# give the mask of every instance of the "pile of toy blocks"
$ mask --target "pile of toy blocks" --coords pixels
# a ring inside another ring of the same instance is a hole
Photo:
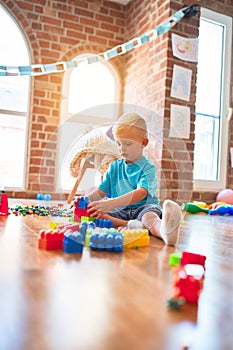
[[[170,255],[169,262],[170,266],[172,270],[173,278],[173,296],[168,302],[169,307],[173,308],[177,308],[181,305],[185,303],[192,303],[197,304],[203,287],[204,278],[205,270],[205,266],[206,256],[189,252],[183,252],[181,253],[175,253]]]
[[[132,229],[124,228],[120,230],[115,229],[111,220],[91,218],[89,215],[87,208],[88,204],[88,197],[80,197],[75,203],[73,219],[71,224],[60,225],[56,225],[55,222],[50,223],[50,230],[41,230],[39,237],[39,248],[41,249],[52,250],[61,249],[68,253],[82,253],[84,245],[88,246],[93,250],[103,250],[117,252],[122,252],[124,248],[128,248],[148,246],[150,242],[149,232],[145,229]]]

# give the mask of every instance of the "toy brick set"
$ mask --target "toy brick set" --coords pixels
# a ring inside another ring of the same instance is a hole
[[[175,253],[170,255],[169,263],[172,270],[173,278],[173,295],[171,299],[169,299],[168,304],[169,307],[174,309],[178,308],[185,303],[197,304],[203,287],[204,278],[205,270],[205,266],[206,256],[189,252],[183,252],[181,253]]]
[[[137,248],[147,246],[149,246],[150,240],[148,229],[132,229],[124,228],[118,231],[118,230],[114,228],[111,220],[99,219],[90,217],[87,209],[88,203],[88,197],[81,197],[75,202],[72,223],[62,225],[56,224],[53,220],[50,224],[50,229],[46,230],[41,230],[39,236],[38,245],[40,249],[51,250],[63,250],[67,253],[82,253],[84,246],[89,246],[90,249],[95,250],[102,250],[116,252],[122,252],[124,248]]]

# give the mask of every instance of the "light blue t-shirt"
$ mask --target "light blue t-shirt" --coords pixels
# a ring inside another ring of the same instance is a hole
[[[107,193],[109,197],[114,198],[125,194],[137,189],[141,188],[145,188],[148,192],[147,196],[141,201],[124,208],[136,208],[142,205],[147,204],[158,204],[158,199],[155,193],[157,186],[157,170],[153,163],[146,158],[147,157],[142,156],[142,158],[136,162],[127,164],[124,159],[119,159],[112,162],[102,182],[98,188],[106,193]]]

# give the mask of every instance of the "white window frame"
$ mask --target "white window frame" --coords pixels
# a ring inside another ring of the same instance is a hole
[[[215,181],[207,180],[193,180],[193,186],[195,191],[218,191],[226,187],[227,174],[228,142],[228,117],[230,109],[230,92],[231,70],[231,54],[232,32],[232,18],[228,16],[203,8],[201,8],[201,17],[211,20],[215,22],[219,23],[225,27],[224,53],[223,64],[223,73],[222,96],[222,103],[220,123],[220,137],[219,142],[220,152],[219,175],[219,179]]]
[[[25,190],[28,172],[28,165],[27,161],[28,157],[28,140],[29,120],[29,116],[31,96],[30,94],[31,90],[31,82],[30,77],[18,77],[18,79],[22,79],[27,78],[29,79],[28,85],[27,106],[27,110],[24,112],[19,111],[12,109],[5,109],[0,107],[0,114],[5,115],[18,116],[24,118],[25,118],[25,125],[26,125],[24,142],[25,142],[23,163],[22,165],[23,171],[23,175],[22,186],[9,186],[11,185],[6,186],[3,184],[0,185],[4,186],[5,190],[15,191],[19,191]],[[29,62],[24,64],[30,64],[31,60],[31,55],[29,47],[24,33],[19,25],[15,19],[11,14],[5,7],[0,4],[1,10],[2,8],[11,19],[17,29],[20,33],[25,44],[25,48],[27,51]],[[10,66],[13,65],[10,61],[9,63]],[[0,62],[1,65],[5,62]]]

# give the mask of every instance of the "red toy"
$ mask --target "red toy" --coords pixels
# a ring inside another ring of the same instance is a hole
[[[50,250],[62,250],[63,248],[64,233],[62,233],[58,230],[41,230],[39,239],[38,244],[39,249]]]
[[[0,216],[5,216],[9,214],[8,211],[8,198],[6,194],[5,195],[4,191],[1,191],[0,196]]]
[[[179,308],[179,306],[185,303],[198,303],[199,297],[203,287],[205,268],[206,257],[203,255],[187,252],[183,252],[180,260],[180,264],[172,267],[173,277],[173,296],[168,302],[169,307],[174,309]]]
[[[205,266],[206,256],[189,252],[184,251],[182,254],[180,263],[183,267],[184,266],[187,264],[195,264],[203,266],[205,270]]]
[[[200,293],[203,287],[204,275],[204,270],[203,266],[194,264],[188,264],[184,266],[175,266],[173,269],[173,299],[184,298],[187,303],[197,303],[199,298]]]
[[[88,207],[88,197],[85,197],[83,196],[79,198],[77,199],[79,200],[75,201],[74,216],[74,222],[81,222],[81,217],[90,217],[90,216],[88,212],[87,205]]]

